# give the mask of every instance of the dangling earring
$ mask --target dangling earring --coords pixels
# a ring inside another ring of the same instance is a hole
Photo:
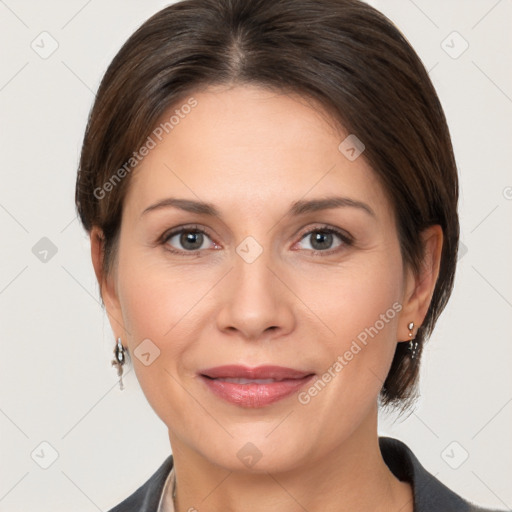
[[[417,349],[418,345],[418,342],[414,340],[413,336],[414,322],[410,322],[408,325],[410,341],[409,342],[409,349],[411,353],[411,357],[413,360],[416,356]]]
[[[120,389],[123,391],[124,387],[122,379],[123,370],[123,366],[125,362],[125,349],[122,344],[121,339],[122,338],[118,338],[116,344],[114,348],[114,352],[115,358],[111,362],[113,366],[117,366],[117,370],[120,384]]]

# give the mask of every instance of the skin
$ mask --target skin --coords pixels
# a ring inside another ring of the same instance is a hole
[[[213,87],[193,95],[199,104],[146,156],[133,173],[125,201],[118,250],[113,273],[101,274],[102,249],[101,233],[97,227],[91,231],[92,258],[112,329],[131,353],[135,372],[149,403],[168,428],[175,464],[178,510],[223,511],[413,511],[411,485],[399,481],[387,467],[378,448],[377,399],[398,342],[409,340],[408,322],[420,326],[426,314],[438,275],[442,238],[442,228],[434,225],[422,234],[426,249],[421,274],[415,275],[403,266],[392,209],[383,189],[363,155],[351,162],[337,148],[346,135],[319,107],[296,96],[280,94],[254,86]],[[226,364],[273,364],[311,371],[321,376],[366,328],[373,325],[395,302],[403,307],[307,405],[300,404],[295,395],[256,410],[233,405],[212,394],[196,374],[201,369]],[[333,208],[295,216],[286,215],[291,204],[297,200],[320,198],[336,194],[366,203],[375,215],[354,207]],[[211,202],[221,213],[221,218],[166,207],[142,213],[148,206],[169,197]],[[191,256],[177,235],[164,242],[161,235],[176,227],[193,224],[206,230],[208,235],[198,241],[196,254]],[[248,264],[235,250],[248,235],[254,238],[264,251],[254,262]],[[355,240],[351,246],[336,236],[317,247],[313,235],[326,224],[349,234]],[[132,353],[146,337],[160,349],[160,355],[147,367]],[[261,452],[261,459],[252,467],[245,466],[236,454],[249,441]]]

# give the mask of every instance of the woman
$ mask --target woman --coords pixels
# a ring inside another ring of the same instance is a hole
[[[129,357],[148,401],[167,427],[172,453],[146,483],[111,511],[327,510],[484,511],[453,492],[426,471],[405,443],[376,434],[378,406],[406,409],[414,403],[422,348],[447,302],[453,286],[459,233],[457,172],[445,117],[431,82],[417,55],[390,21],[368,5],[352,0],[183,0],[160,11],[140,27],[117,54],[102,80],[85,134],[76,189],[77,210],[91,240],[91,254],[102,297],[116,339],[114,363],[121,377]]]

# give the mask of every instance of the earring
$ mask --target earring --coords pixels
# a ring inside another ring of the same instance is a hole
[[[123,366],[126,360],[125,355],[125,349],[122,344],[121,339],[122,338],[118,338],[116,344],[114,348],[114,353],[115,357],[111,363],[113,366],[117,366],[117,370],[120,384],[120,389],[122,390],[124,389],[123,380],[122,382]]]
[[[411,353],[411,357],[413,360],[416,356],[417,349],[418,345],[418,342],[414,340],[413,336],[414,322],[410,322],[408,325],[410,341],[409,342],[409,349]]]

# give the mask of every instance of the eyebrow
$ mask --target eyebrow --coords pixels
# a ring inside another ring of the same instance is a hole
[[[329,196],[331,197],[306,200],[300,200],[293,203],[287,213],[290,216],[297,216],[328,209],[347,207],[356,208],[365,212],[374,217],[376,217],[375,213],[369,205],[363,202],[346,197],[336,196]],[[148,212],[171,207],[192,213],[201,214],[221,218],[222,216],[218,209],[211,203],[186,199],[173,198],[171,197],[159,201],[149,206],[142,212],[141,217]]]

